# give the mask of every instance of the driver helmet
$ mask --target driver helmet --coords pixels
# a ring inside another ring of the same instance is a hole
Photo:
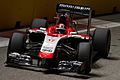
[[[61,23],[61,25],[60,23],[57,27],[57,29],[65,29],[65,25]]]

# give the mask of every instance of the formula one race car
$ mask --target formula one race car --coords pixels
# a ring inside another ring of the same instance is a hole
[[[111,40],[111,33],[109,29],[105,28],[96,28],[93,33],[94,34],[90,34],[90,29],[89,29],[91,21],[91,8],[90,8],[86,6],[73,5],[69,4],[65,4],[61,3],[62,4],[58,4],[56,9],[57,11],[56,24],[51,26],[48,26],[47,24],[47,20],[41,19],[37,19],[33,20],[33,22],[30,28],[26,30],[26,33],[24,33],[14,32],[10,39],[8,47],[7,58],[7,62],[6,60],[7,65],[29,66],[36,65],[37,67],[50,69],[54,69],[71,71],[75,71],[78,73],[84,74],[88,74],[91,70],[91,68],[92,64],[96,62],[98,59],[107,57],[109,53]],[[71,14],[75,14],[79,15],[88,16],[88,20],[87,33],[79,33],[79,31],[77,29],[77,22],[73,20],[72,21]]]

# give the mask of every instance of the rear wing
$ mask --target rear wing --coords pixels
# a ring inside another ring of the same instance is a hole
[[[67,13],[80,15],[84,16],[88,16],[88,23],[87,30],[87,34],[90,35],[90,28],[89,30],[91,23],[91,13],[92,11],[90,7],[86,6],[75,5],[71,4],[61,3],[59,4],[57,4],[56,11],[58,13]]]
[[[71,14],[76,14],[80,15],[89,16],[91,11],[91,8],[87,6],[74,5],[70,4],[60,3],[61,4],[57,4],[56,12],[59,13],[66,13],[67,12]]]

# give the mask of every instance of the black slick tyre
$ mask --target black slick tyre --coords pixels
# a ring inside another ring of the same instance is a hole
[[[88,42],[81,42],[83,43],[79,43],[78,48],[78,61],[83,62],[83,63],[78,70],[78,73],[83,74],[87,74],[91,71],[92,59],[92,53],[91,55],[92,50],[90,49],[92,49],[90,43]]]
[[[98,51],[98,54],[94,57],[94,61],[100,58],[107,58],[109,53],[111,41],[111,33],[110,29],[104,28],[98,28],[94,31],[93,38],[93,47],[95,51]]]
[[[20,53],[18,54],[23,54],[25,50],[25,47],[26,35],[22,33],[18,33],[17,32],[13,33],[13,34],[10,39],[8,47],[7,56],[7,64],[9,62],[9,58],[8,55],[13,52]]]

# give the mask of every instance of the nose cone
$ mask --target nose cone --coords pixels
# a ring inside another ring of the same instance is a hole
[[[38,56],[41,58],[53,58],[53,53],[51,53],[39,52]]]

